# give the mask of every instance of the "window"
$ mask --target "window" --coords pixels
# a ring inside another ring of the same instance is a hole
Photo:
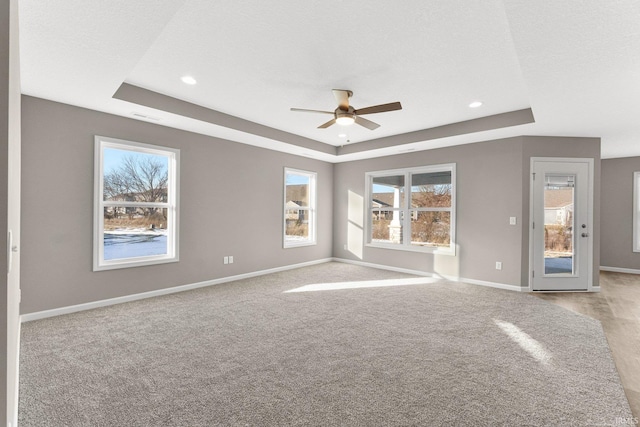
[[[416,251],[431,252],[455,255],[455,163],[417,168],[387,171],[372,172],[366,173],[366,183],[368,207],[367,232],[369,246]]]
[[[633,252],[640,252],[640,172],[634,172],[633,181],[634,179],[633,186],[633,247]]]
[[[177,200],[179,156],[179,150],[151,145],[96,136],[95,140],[94,217],[94,271],[154,264],[178,261],[178,209]]]
[[[285,168],[284,191],[284,248],[311,245],[316,244],[316,185],[317,173],[309,172],[287,168]]]

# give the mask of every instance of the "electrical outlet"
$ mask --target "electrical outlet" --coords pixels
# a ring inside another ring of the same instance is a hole
[[[229,264],[229,257],[227,256],[226,255],[223,259],[223,263],[226,265],[227,264]]]
[[[344,244],[344,250],[347,250],[348,249],[347,244]]]
[[[229,258],[229,264],[233,264],[234,262],[234,257],[232,256],[227,257]]]
[[[517,223],[517,218],[515,217],[510,217],[510,225],[516,225]]]
[[[502,262],[497,261],[496,264],[496,270],[502,270]]]

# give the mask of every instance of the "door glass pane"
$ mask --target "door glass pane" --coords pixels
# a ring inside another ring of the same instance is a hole
[[[544,255],[545,275],[574,275],[575,269],[574,238],[574,225],[575,175],[546,174],[544,192],[544,236],[545,240]]]

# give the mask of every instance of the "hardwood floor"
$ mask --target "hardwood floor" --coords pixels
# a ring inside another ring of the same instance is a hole
[[[570,310],[586,315],[601,321],[610,349],[633,413],[635,418],[640,419],[640,275],[627,274],[608,272],[601,272],[600,277],[601,293],[552,293],[534,294],[540,298],[552,302]]]

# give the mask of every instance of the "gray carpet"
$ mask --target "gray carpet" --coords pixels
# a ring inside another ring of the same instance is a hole
[[[435,426],[468,425],[479,426],[620,425],[618,420],[632,417],[599,322],[525,294],[450,282],[407,284],[413,276],[339,263],[329,263],[182,293],[26,323],[22,326],[19,426],[40,426]],[[299,292],[284,292],[313,283],[380,280],[405,286],[382,286]]]

